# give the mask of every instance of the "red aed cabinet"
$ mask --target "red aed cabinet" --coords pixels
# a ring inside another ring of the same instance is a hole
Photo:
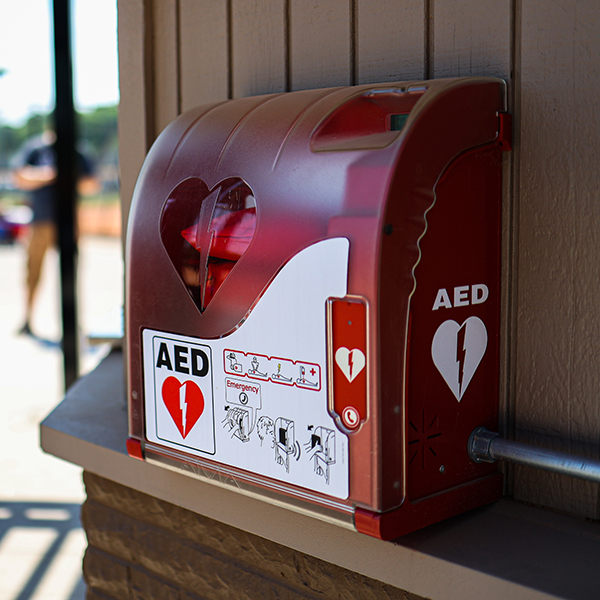
[[[496,465],[471,463],[467,454],[467,438],[477,425],[497,430],[498,394],[502,151],[510,149],[510,119],[506,111],[505,82],[494,78],[464,78],[313,90],[246,98],[201,106],[180,116],[157,138],[140,173],[131,210],[127,246],[127,300],[129,427],[128,452],[133,456],[380,537],[389,539],[501,497],[502,487]]]

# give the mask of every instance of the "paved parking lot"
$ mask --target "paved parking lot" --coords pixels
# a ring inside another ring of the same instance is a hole
[[[17,335],[23,316],[24,250],[19,244],[12,246],[0,246],[0,571],[0,600],[83,600],[85,592],[81,579],[81,559],[85,545],[85,537],[79,526],[79,511],[84,494],[80,468],[43,453],[39,447],[39,423],[62,398],[62,357],[58,341],[60,336],[58,285],[58,258],[55,252],[48,256],[33,324],[35,338]],[[88,333],[101,326],[107,315],[114,312],[122,303],[122,273],[121,248],[118,238],[85,236],[80,243],[80,319],[82,331],[82,369],[90,370],[108,348],[88,345],[84,341]]]

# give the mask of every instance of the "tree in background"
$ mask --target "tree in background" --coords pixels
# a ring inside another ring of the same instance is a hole
[[[95,234],[118,235],[120,231],[119,182],[117,123],[118,106],[108,106],[85,112],[77,113],[79,145],[84,153],[91,158],[94,165],[94,173],[100,184],[99,194],[81,200],[78,206],[79,231]],[[14,173],[15,159],[27,140],[52,127],[52,115],[34,114],[20,128],[0,124],[0,244],[3,243],[3,221],[10,220],[25,225],[30,217],[27,205],[27,195],[15,188]]]
[[[117,106],[110,106],[106,107],[100,107],[88,112],[78,113],[78,137],[85,147],[101,165],[106,161],[114,163],[117,144]],[[9,168],[14,157],[27,139],[42,133],[44,129],[51,126],[51,116],[42,114],[33,114],[24,125],[15,128],[7,125],[0,126],[0,169]]]
[[[110,106],[108,107],[100,107],[91,112],[79,113],[78,117],[79,121],[79,137],[92,148],[98,158],[102,157],[109,153],[111,149],[115,145],[117,137],[117,106]]]
[[[0,127],[0,168],[4,168],[9,167],[14,156],[20,149],[26,140],[36,135],[40,135],[49,124],[49,119],[48,115],[40,114],[33,114],[24,125],[16,128],[5,125]]]

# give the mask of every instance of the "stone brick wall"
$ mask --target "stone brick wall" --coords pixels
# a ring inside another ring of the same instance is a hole
[[[89,545],[84,558],[84,576],[88,586],[87,600],[298,600],[302,599],[421,600],[417,596],[194,513],[87,472],[83,475],[88,495],[81,514]]]

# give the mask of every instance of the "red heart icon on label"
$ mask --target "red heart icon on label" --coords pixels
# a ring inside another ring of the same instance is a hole
[[[183,438],[185,438],[192,429],[202,414],[205,406],[204,397],[201,390],[195,382],[191,381],[180,382],[176,377],[170,376],[164,381],[161,392],[164,403]]]
[[[223,180],[210,189],[201,178],[191,177],[178,184],[170,194],[163,208],[160,225],[162,242],[176,270],[201,313],[206,309],[215,294],[252,241],[256,226],[256,203],[253,192],[243,180],[234,177]]]

